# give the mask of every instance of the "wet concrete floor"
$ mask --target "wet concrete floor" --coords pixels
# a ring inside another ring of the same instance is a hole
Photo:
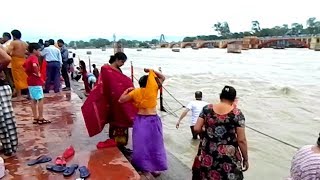
[[[104,180],[113,179],[117,180],[128,179],[140,179],[139,175],[128,161],[117,148],[110,148],[101,150],[97,150],[96,146],[97,142],[104,140],[108,137],[106,133],[102,133],[92,138],[88,137],[87,131],[82,117],[81,110],[82,100],[75,94],[71,92],[57,94],[49,94],[45,96],[44,113],[44,117],[53,123],[40,125],[33,124],[32,114],[29,101],[16,102],[13,104],[16,117],[16,121],[18,130],[18,140],[19,142],[18,151],[14,156],[10,157],[1,156],[5,159],[6,175],[3,179],[24,179],[28,180],[39,179],[43,180],[50,179],[65,179],[62,174],[53,173],[46,170],[46,164],[53,164],[56,157],[62,154],[66,148],[72,145],[75,150],[75,154],[67,163],[67,165],[76,164],[80,166],[87,166],[90,171],[91,175],[88,179],[97,180]],[[38,157],[41,155],[48,155],[53,159],[51,162],[33,166],[28,166],[27,161]],[[68,179],[74,179],[79,178],[79,170],[74,175]]]

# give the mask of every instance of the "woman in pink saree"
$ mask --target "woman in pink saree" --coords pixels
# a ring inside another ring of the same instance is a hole
[[[120,150],[127,152],[126,146],[128,141],[128,128],[132,127],[134,118],[137,112],[137,110],[132,103],[119,103],[118,101],[123,92],[127,89],[134,86],[130,78],[122,73],[120,67],[123,66],[127,59],[127,57],[123,52],[119,52],[112,56],[109,61],[110,65],[105,65],[101,67],[101,73],[97,85],[93,89],[87,99],[82,108],[83,115],[85,120],[88,132],[91,137],[101,132],[105,124],[109,123],[109,137],[115,140]]]

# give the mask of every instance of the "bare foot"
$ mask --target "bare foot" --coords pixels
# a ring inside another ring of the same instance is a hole
[[[156,172],[151,172],[151,174],[155,177],[157,177],[161,175],[161,172],[155,171]]]

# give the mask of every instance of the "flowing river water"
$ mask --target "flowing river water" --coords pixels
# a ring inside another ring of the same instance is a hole
[[[247,126],[288,143],[298,147],[308,144],[315,144],[320,128],[320,52],[304,49],[289,49],[283,50],[265,49],[244,51],[240,54],[228,54],[225,49],[203,49],[195,50],[182,48],[180,53],[173,52],[169,49],[143,49],[139,52],[135,49],[124,49],[128,57],[128,61],[122,69],[125,74],[130,76],[130,61],[133,62],[135,77],[139,78],[143,73],[143,68],[161,68],[167,79],[163,86],[169,92],[164,91],[164,103],[166,108],[176,113],[170,114],[161,112],[163,123],[166,148],[183,163],[191,168],[200,140],[192,140],[189,125],[189,115],[184,119],[178,130],[174,127],[182,111],[181,106],[175,99],[185,105],[194,98],[194,91],[201,90],[204,94],[203,100],[212,103],[218,102],[219,93],[225,84],[234,86],[238,92],[239,108],[244,112]],[[291,159],[296,149],[266,136],[251,129],[246,130],[248,142],[250,168],[245,174],[245,179],[254,180],[284,179],[289,175]],[[91,63],[95,63],[99,67],[108,62],[109,56],[114,53],[112,48],[106,50],[94,49],[90,55]],[[86,61],[88,67],[88,59],[87,50],[72,50],[82,59]],[[168,92],[172,94],[173,99]]]

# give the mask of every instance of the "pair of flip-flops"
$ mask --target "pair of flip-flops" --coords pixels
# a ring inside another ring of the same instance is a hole
[[[72,164],[72,165],[68,167],[64,166],[56,165],[47,165],[46,168],[47,170],[58,173],[64,173],[62,174],[66,177],[72,176],[75,172],[77,168],[78,170],[78,165],[76,164]],[[80,174],[80,178],[86,178],[90,176],[90,172],[89,171],[85,166],[81,166],[79,169]]]
[[[65,166],[67,162],[65,161],[74,155],[75,154],[75,150],[74,150],[73,146],[71,146],[67,148],[64,152],[62,156],[58,156],[56,159],[55,164],[58,165]]]
[[[69,176],[73,175],[76,169],[78,169],[78,165],[76,164],[74,164],[68,167],[63,166],[59,165],[47,165],[47,170],[60,173],[63,172],[64,177],[65,176]],[[50,162],[52,159],[51,157],[44,155],[41,156],[34,160],[30,160],[27,164],[28,166],[32,166],[38,164]],[[90,173],[88,169],[84,166],[83,166],[79,168],[80,176],[80,178],[86,178],[90,176]]]

